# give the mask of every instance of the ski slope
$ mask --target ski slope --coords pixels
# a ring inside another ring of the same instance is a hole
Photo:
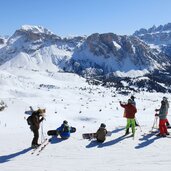
[[[0,134],[1,140],[0,144],[1,148],[0,153],[0,171],[88,171],[92,171],[96,170],[101,171],[156,171],[165,170],[171,168],[171,160],[170,156],[171,150],[171,138],[159,138],[153,135],[146,134],[151,129],[154,119],[155,109],[160,107],[160,102],[163,96],[167,96],[170,101],[171,94],[152,93],[142,92],[134,94],[137,105],[138,113],[135,115],[142,128],[137,127],[135,139],[121,137],[125,132],[126,119],[123,116],[123,108],[120,107],[119,100],[125,102],[133,93],[128,96],[124,96],[115,92],[115,88],[105,88],[100,86],[88,85],[84,79],[74,74],[69,73],[49,72],[19,69],[0,70],[0,78],[1,99],[9,106],[0,112]],[[29,105],[35,109],[39,108],[46,108],[46,120],[43,122],[39,131],[40,135],[39,142],[47,137],[46,132],[51,129],[55,129],[60,126],[63,120],[67,120],[70,125],[77,128],[77,132],[72,134],[69,140],[62,141],[54,137],[52,142],[48,144],[38,157],[36,154],[31,154],[32,150],[30,148],[33,135],[26,122],[28,115],[24,112],[29,110]],[[82,140],[82,133],[95,132],[102,122],[106,124],[107,130],[112,131],[112,136],[107,138],[103,144],[98,144],[96,141]],[[168,118],[171,123],[171,110],[169,107],[169,113]]]

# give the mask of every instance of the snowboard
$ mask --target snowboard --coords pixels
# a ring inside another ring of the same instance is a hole
[[[49,130],[47,133],[47,135],[52,136],[57,136],[61,133],[59,131],[55,130]],[[70,127],[70,133],[72,133],[76,132],[76,128],[74,127]]]
[[[93,139],[97,137],[97,134],[95,133],[85,133],[83,134],[82,135],[83,139]],[[106,136],[111,136],[112,134],[112,132],[110,131],[108,131]]]

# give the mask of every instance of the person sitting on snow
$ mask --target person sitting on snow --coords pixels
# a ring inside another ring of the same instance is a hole
[[[62,139],[68,139],[70,136],[70,128],[68,124],[68,121],[64,120],[62,124],[58,129],[57,127],[57,130]]]
[[[122,106],[125,110],[125,116],[127,119],[126,131],[125,135],[129,134],[129,128],[131,124],[132,130],[132,135],[134,138],[135,132],[135,114],[137,111],[136,107],[132,104],[132,100],[130,99],[128,99],[128,103],[126,104],[122,104],[121,100],[120,102],[121,108]]]
[[[106,131],[106,126],[103,122],[100,126],[101,127],[97,130],[96,134],[96,137],[97,141],[102,143],[103,142],[106,140],[107,130]]]

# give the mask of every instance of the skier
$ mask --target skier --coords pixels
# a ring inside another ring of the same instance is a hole
[[[125,117],[127,118],[127,122],[125,135],[129,134],[129,128],[131,124],[132,130],[132,135],[134,138],[135,132],[135,114],[137,111],[136,107],[132,104],[132,100],[130,99],[128,99],[128,103],[126,104],[122,104],[121,100],[120,102],[121,108],[122,106],[125,110]]]
[[[107,132],[106,127],[107,126],[103,123],[99,126],[101,127],[97,130],[96,135],[96,137],[97,141],[103,143],[106,139]]]
[[[68,121],[64,120],[62,124],[58,129],[57,127],[57,131],[58,131],[60,136],[61,136],[62,139],[68,139],[70,136],[70,128],[68,124]]]
[[[132,103],[135,107],[136,106],[135,97],[133,95],[129,98],[132,100]],[[135,118],[135,126],[139,126],[139,125],[136,120]],[[131,128],[131,125],[130,126]]]
[[[34,135],[31,146],[32,148],[36,148],[41,144],[38,144],[39,133],[38,129],[39,131],[40,124],[44,119],[44,113],[46,112],[45,109],[38,109],[37,111],[33,111],[33,112],[30,118],[31,121],[29,122],[31,123],[30,128],[33,132]]]
[[[167,97],[163,97],[163,100],[166,104],[166,113],[168,116],[169,103]],[[167,128],[171,128],[170,124],[167,118],[166,119],[166,124]]]
[[[168,133],[166,125],[167,119],[168,106],[166,102],[167,101],[162,100],[161,102],[161,106],[160,109],[156,109],[156,111],[160,111],[158,112],[160,113],[155,115],[159,116],[159,120],[160,118],[159,123],[159,127],[160,133],[156,135],[159,136],[166,137],[166,135],[169,135],[169,131]]]

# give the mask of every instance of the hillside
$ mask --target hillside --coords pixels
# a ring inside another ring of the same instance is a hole
[[[123,117],[123,109],[119,105],[119,100],[126,102],[133,92],[126,96],[121,95],[117,93],[114,88],[105,88],[100,86],[90,85],[85,82],[85,80],[74,74],[66,73],[52,73],[41,71],[30,71],[21,69],[11,69],[7,71],[0,71],[1,82],[0,86],[1,90],[1,99],[9,106],[0,112],[0,119],[1,153],[0,160],[1,166],[0,170],[7,171],[21,170],[30,171],[36,171],[37,169],[41,171],[50,171],[61,170],[65,171],[74,170],[87,170],[91,171],[97,169],[100,171],[104,170],[108,171],[115,170],[130,171],[134,170],[143,171],[144,169],[157,171],[170,168],[171,161],[168,157],[170,153],[170,138],[158,138],[154,135],[145,134],[151,129],[154,119],[154,110],[160,106],[160,102],[163,96],[167,96],[170,101],[171,97],[169,94],[153,93],[135,93],[138,112],[136,117],[142,128],[137,127],[135,139],[129,138],[121,138],[125,131],[126,120]],[[36,153],[32,155],[30,147],[33,135],[26,122],[28,114],[24,112],[29,110],[29,105],[36,109],[39,107],[46,108],[46,119],[40,129],[40,134],[39,143],[45,137],[47,137],[46,132],[50,129],[55,129],[61,124],[63,120],[67,120],[69,124],[77,128],[77,132],[72,134],[70,139],[65,141],[55,138],[37,157]],[[101,123],[105,123],[108,130],[112,131],[112,136],[107,138],[103,144],[99,144],[94,141],[82,140],[82,133],[96,131]],[[170,119],[170,107],[169,112],[168,119]]]

